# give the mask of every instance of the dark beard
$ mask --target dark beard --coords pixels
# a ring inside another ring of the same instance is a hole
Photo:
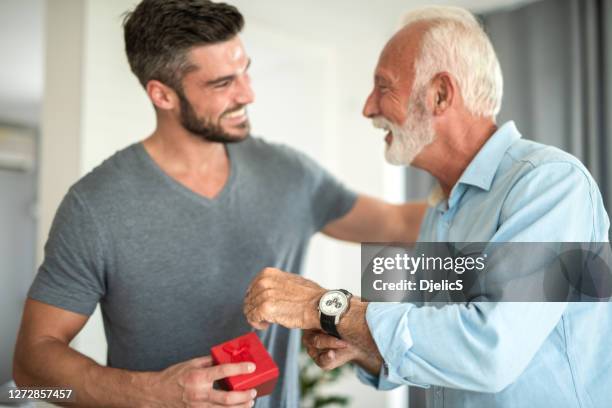
[[[246,130],[246,136],[234,136],[227,133],[218,125],[207,121],[198,117],[191,104],[187,99],[182,91],[178,91],[177,94],[180,101],[180,120],[183,127],[191,133],[207,141],[222,143],[233,143],[240,142],[247,138],[249,134],[250,126],[248,120],[243,123],[239,127]]]

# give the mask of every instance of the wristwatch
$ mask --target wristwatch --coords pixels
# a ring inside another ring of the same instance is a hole
[[[340,339],[341,337],[337,330],[337,326],[342,316],[348,311],[352,294],[346,290],[341,289],[327,291],[320,299],[318,308],[321,328],[328,334]]]

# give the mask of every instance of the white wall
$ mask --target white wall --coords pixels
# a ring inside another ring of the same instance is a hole
[[[2,0],[0,4],[0,53],[1,57],[0,70],[0,121],[8,123],[24,125],[35,127],[39,125],[43,90],[43,60],[44,10],[45,0]]]
[[[80,176],[81,116],[81,77],[82,39],[83,35],[82,4],[79,0],[59,0],[47,9],[46,20],[45,51],[46,51],[44,85],[45,83],[41,123],[39,188],[39,240],[37,248],[38,264],[42,259],[43,247],[56,209],[68,188]]]
[[[118,150],[149,135],[154,130],[155,124],[154,111],[144,91],[130,70],[124,50],[122,23],[122,14],[139,1],[131,0],[86,0],[84,17],[85,25],[83,55],[83,88],[82,101],[83,105],[82,150],[81,172],[86,173]]]

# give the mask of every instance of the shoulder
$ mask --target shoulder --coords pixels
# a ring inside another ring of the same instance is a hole
[[[237,150],[242,155],[241,159],[248,161],[250,165],[257,166],[264,166],[275,171],[282,171],[297,172],[301,174],[322,171],[322,167],[314,160],[306,154],[286,144],[267,141],[259,137],[251,137],[239,144]]]
[[[557,225],[565,224],[568,228],[576,231],[583,230],[592,236],[602,237],[607,234],[607,216],[597,184],[585,166],[574,156],[557,148],[521,139],[511,147],[506,154],[508,159],[506,165],[512,168],[508,173],[512,179],[502,207],[502,219],[509,219],[517,214],[525,214],[535,225],[540,219],[554,218]]]
[[[136,143],[118,151],[91,170],[74,184],[70,187],[69,195],[73,195],[77,197],[85,203],[90,204],[107,201],[110,197],[115,197],[125,190],[129,190],[130,179],[137,173],[136,169],[137,165],[136,161],[139,160],[137,150],[139,145]]]
[[[237,145],[242,146],[252,154],[256,154],[262,156],[266,156],[270,158],[284,159],[287,160],[301,160],[308,159],[305,154],[286,144],[268,141],[260,137],[252,136]]]
[[[597,185],[590,173],[578,158],[558,148],[527,140],[521,139],[513,144],[505,154],[504,161],[505,172],[509,173],[514,179],[512,184],[528,181],[533,181],[547,185],[567,181],[568,177],[573,182],[587,186],[589,190],[597,189]]]

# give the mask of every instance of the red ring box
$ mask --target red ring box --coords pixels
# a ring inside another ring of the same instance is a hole
[[[211,348],[211,355],[215,365],[228,363],[251,362],[255,363],[257,369],[253,373],[234,376],[225,378],[220,381],[226,390],[241,391],[256,388],[258,397],[272,393],[276,384],[279,374],[279,369],[254,331],[247,334],[215,346]]]

